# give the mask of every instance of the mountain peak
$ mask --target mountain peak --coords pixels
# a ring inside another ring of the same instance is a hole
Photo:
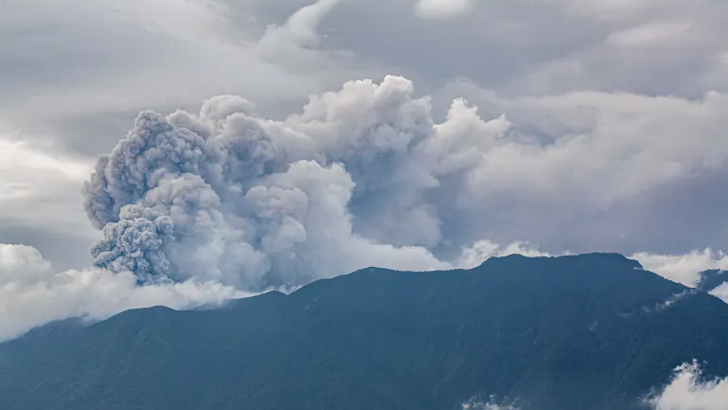
[[[502,263],[509,263],[528,262],[537,263],[545,261],[555,261],[569,263],[606,264],[623,267],[628,267],[634,269],[643,269],[643,267],[637,260],[631,259],[619,253],[598,252],[589,253],[574,255],[546,256],[528,256],[520,254],[514,254],[492,257],[483,262],[480,266],[487,266],[491,264]]]

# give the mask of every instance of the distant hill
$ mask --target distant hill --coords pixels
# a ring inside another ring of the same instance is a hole
[[[674,367],[693,358],[704,361],[707,374],[728,375],[728,305],[701,291],[686,293],[687,288],[641,269],[638,263],[615,254],[591,254],[551,258],[502,257],[490,259],[476,269],[426,273],[398,272],[372,268],[337,278],[315,282],[290,295],[275,292],[237,301],[224,309],[180,312],[161,307],[126,312],[89,327],[70,321],[33,331],[24,337],[0,346],[0,410],[454,410],[471,397],[495,397],[498,402],[517,401],[523,410],[637,410],[642,395],[668,381]]]

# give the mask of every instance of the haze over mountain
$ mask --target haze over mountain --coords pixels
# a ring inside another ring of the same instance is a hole
[[[553,258],[513,256],[491,259],[471,271],[401,272],[372,268],[308,285],[289,295],[273,292],[236,301],[222,309],[185,311],[157,308],[129,311],[88,327],[70,321],[40,328],[19,339],[0,346],[0,407],[9,410],[62,409],[83,410],[289,409],[381,409],[444,410],[473,407],[533,410],[725,409],[726,382],[702,385],[695,379],[700,365],[706,376],[728,376],[728,305],[711,295],[674,283],[642,269],[638,262],[613,254],[591,254]],[[672,381],[673,370],[684,365]]]

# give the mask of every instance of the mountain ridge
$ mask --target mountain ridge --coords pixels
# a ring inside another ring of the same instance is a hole
[[[493,257],[474,269],[430,272],[401,272],[371,268],[312,283],[288,295],[276,291],[238,300],[221,310],[179,311],[160,307],[127,311],[95,325],[39,341],[31,335],[0,346],[0,404],[9,410],[60,409],[76,410],[238,408],[310,410],[324,408],[442,410],[454,409],[473,396],[494,395],[505,404],[517,400],[524,410],[620,410],[640,408],[640,397],[668,380],[674,367],[692,359],[707,361],[706,372],[720,377],[728,374],[728,366],[722,346],[728,344],[728,305],[714,297],[698,291],[661,310],[653,308],[689,288],[642,269],[640,264],[621,255],[604,253],[558,257],[530,258],[519,256]]]

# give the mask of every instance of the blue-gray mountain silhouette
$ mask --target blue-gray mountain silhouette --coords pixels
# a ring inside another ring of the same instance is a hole
[[[461,403],[476,395],[510,403],[516,399],[524,410],[622,410],[640,408],[642,396],[668,382],[674,367],[696,358],[710,375],[728,376],[728,304],[698,290],[672,304],[664,303],[687,288],[641,269],[638,263],[613,253],[550,258],[503,257],[490,259],[476,269],[424,273],[400,272],[371,268],[337,278],[315,282],[290,295],[275,292],[234,302],[224,309],[180,312],[162,308],[129,311],[88,327],[71,321],[40,328],[19,339],[0,346],[0,408],[4,410],[444,410],[459,409]]]

